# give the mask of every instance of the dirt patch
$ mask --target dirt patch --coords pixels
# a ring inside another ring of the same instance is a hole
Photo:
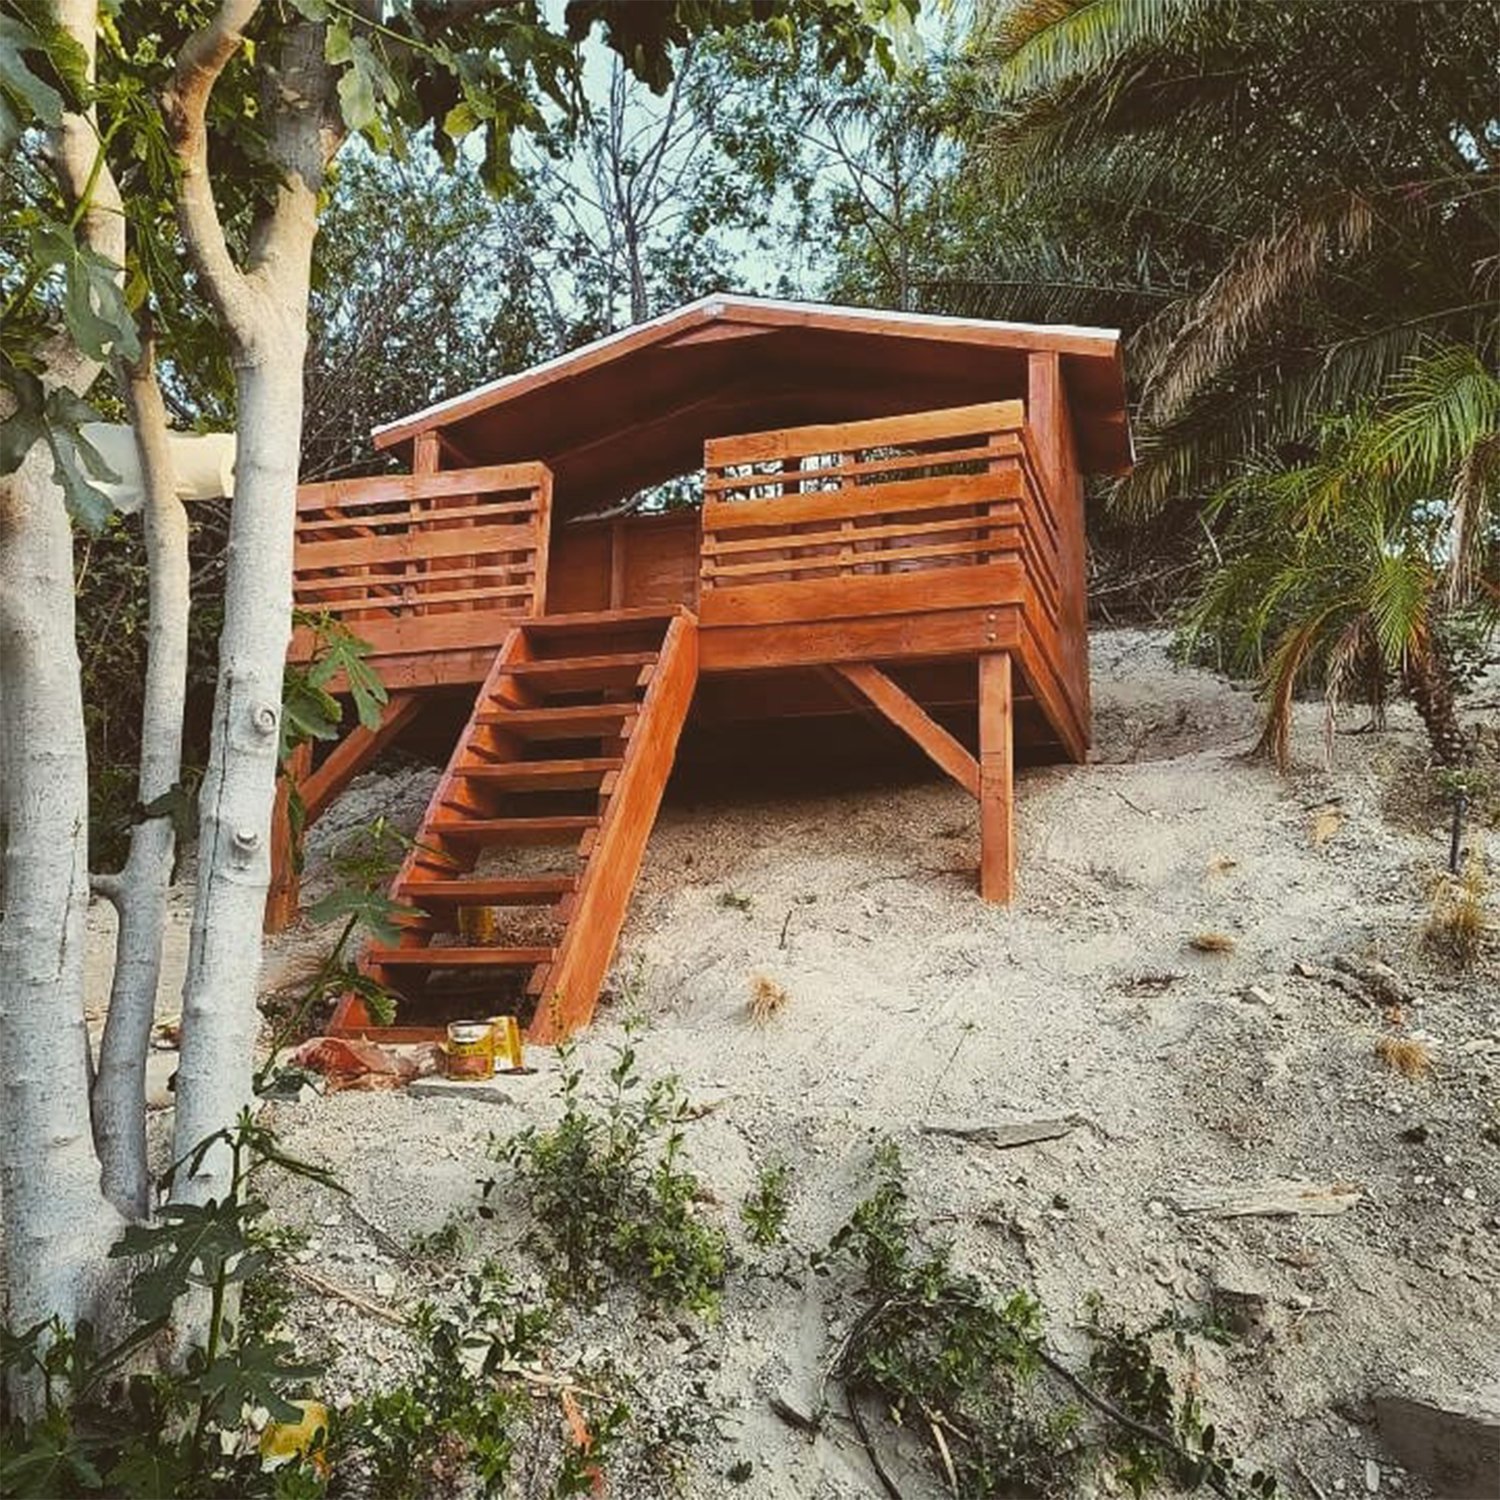
[[[1499,961],[1493,949],[1470,977],[1435,968],[1419,949],[1430,876],[1446,855],[1446,828],[1388,817],[1389,775],[1422,753],[1417,724],[1398,708],[1384,734],[1340,737],[1332,770],[1320,765],[1319,706],[1298,707],[1298,768],[1286,779],[1244,756],[1257,735],[1254,699],[1204,672],[1174,668],[1159,632],[1116,631],[1094,637],[1095,764],[1022,771],[1018,787],[1019,890],[1009,910],[978,902],[974,806],[945,780],[829,795],[668,800],[650,847],[608,1000],[579,1048],[588,1070],[601,1075],[632,1016],[645,1071],[676,1074],[713,1107],[686,1126],[688,1153],[746,1258],[737,1207],[771,1159],[792,1166],[791,1242],[820,1247],[866,1190],[872,1146],[887,1135],[902,1145],[920,1212],[970,1269],[1038,1292],[1065,1347],[1094,1290],[1124,1317],[1147,1321],[1175,1306],[1255,1305],[1264,1334],[1210,1354],[1204,1392],[1223,1433],[1300,1489],[1299,1465],[1326,1493],[1363,1491],[1373,1462],[1385,1493],[1429,1494],[1382,1449],[1371,1403],[1375,1391],[1477,1390],[1492,1380],[1500,1336]],[[776,1416],[770,1398],[816,1390],[842,1310],[826,1286],[736,1271],[717,1323],[643,1322],[626,1300],[579,1311],[579,1339],[607,1348],[629,1373],[639,1411],[666,1411],[696,1381],[699,1432],[677,1494],[717,1498],[736,1459],[753,1464],[737,1494],[769,1500],[867,1496],[878,1490],[858,1444],[837,1421],[814,1440]],[[368,1293],[379,1276],[396,1304],[420,1293],[425,1272],[398,1252],[457,1213],[467,1223],[467,1258],[497,1255],[524,1271],[519,1209],[488,1223],[471,1218],[489,1138],[550,1114],[554,1063],[543,1053],[502,1103],[342,1095],[274,1108],[291,1150],[328,1160],[353,1192],[347,1202],[297,1187],[278,1211],[313,1230],[317,1264]],[[338,1399],[401,1366],[401,1344],[351,1310],[307,1300],[298,1316],[333,1361],[328,1393]],[[1214,1218],[1172,1206],[1190,1190],[1249,1187],[1271,1180],[1336,1184],[1358,1193],[1353,1206],[1332,1216]],[[319,830],[309,885],[336,826],[420,810],[422,775],[360,781]],[[931,1119],[1079,1118],[1067,1134],[1009,1150],[920,1128]],[[1376,1043],[1389,1034],[1421,1041],[1432,1067],[1410,1077],[1381,1063]],[[1398,1004],[1356,976],[1383,962],[1396,977]],[[763,980],[786,995],[757,1025],[750,1001]],[[274,946],[271,964],[315,939],[304,932]],[[1201,952],[1204,932],[1230,941]]]

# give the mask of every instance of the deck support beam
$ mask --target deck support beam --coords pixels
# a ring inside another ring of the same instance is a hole
[[[889,721],[913,740],[928,757],[975,798],[981,797],[981,766],[959,740],[933,719],[908,693],[872,663],[835,664],[830,670],[851,686]]]
[[[297,916],[300,885],[290,819],[290,791],[295,783],[304,806],[304,835],[357,773],[364,769],[415,718],[420,701],[417,693],[392,694],[383,708],[380,725],[373,730],[358,726],[335,746],[316,770],[310,770],[311,745],[298,746],[279,781],[273,819],[272,848],[272,874],[263,928],[268,934],[285,930]]]
[[[1015,859],[1013,816],[1014,746],[1014,712],[1011,656],[1006,652],[984,654],[979,660],[979,746],[981,850],[980,889],[983,900],[1008,905],[1013,895]]]

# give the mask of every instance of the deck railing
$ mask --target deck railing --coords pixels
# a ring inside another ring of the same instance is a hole
[[[298,609],[336,615],[371,645],[375,655],[498,642],[512,621],[544,611],[552,476],[546,465],[535,462],[413,475],[390,475],[306,485],[299,490],[293,602]],[[293,657],[307,653],[307,632],[299,632],[293,643]]]
[[[782,618],[818,618],[878,610],[887,594],[890,608],[907,607],[917,594],[932,607],[997,602],[1016,597],[1001,579],[1022,569],[1048,617],[1056,625],[1060,604],[1059,521],[1039,474],[1020,402],[1013,401],[711,440],[707,443],[701,582],[704,619],[769,619],[761,606],[771,604]]]

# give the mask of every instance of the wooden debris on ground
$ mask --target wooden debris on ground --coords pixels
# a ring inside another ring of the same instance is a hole
[[[1359,1187],[1349,1183],[1330,1183],[1272,1179],[1260,1183],[1196,1186],[1182,1186],[1162,1195],[1179,1213],[1217,1218],[1313,1215],[1321,1216],[1341,1214],[1354,1207],[1363,1196]]]
[[[1071,1115],[1066,1117],[1008,1122],[987,1121],[956,1118],[939,1118],[923,1122],[921,1129],[924,1134],[947,1136],[990,1146],[999,1149],[1007,1149],[1062,1137],[1086,1122],[1082,1116]]]

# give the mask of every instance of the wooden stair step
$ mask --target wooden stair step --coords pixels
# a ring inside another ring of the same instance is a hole
[[[646,668],[654,665],[659,654],[653,651],[633,651],[601,655],[568,657],[511,662],[505,667],[506,674],[543,691],[580,692],[587,690],[636,686]]]
[[[440,968],[529,968],[552,961],[556,949],[545,947],[512,947],[490,946],[462,947],[413,947],[407,948],[376,946],[365,950],[364,959],[369,965],[382,968],[405,967]]]
[[[601,611],[546,615],[527,619],[522,623],[525,634],[534,636],[567,635],[595,628],[605,631],[617,630],[621,625],[641,626],[658,623],[664,628],[681,610],[681,606],[660,606],[644,605]]]
[[[562,739],[613,735],[619,732],[627,719],[639,715],[639,704],[631,702],[546,707],[498,708],[482,710],[477,716],[477,722],[494,726],[528,740]]]
[[[456,773],[461,779],[480,782],[502,789],[521,790],[557,790],[584,789],[597,785],[605,776],[621,767],[622,759],[618,757],[587,757],[574,759],[504,762],[463,768]]]
[[[568,843],[599,826],[600,817],[585,815],[546,816],[494,818],[468,818],[457,816],[435,818],[427,824],[427,833],[457,842],[527,846]]]
[[[545,904],[577,889],[578,877],[572,873],[521,878],[409,879],[398,888],[400,897],[419,906],[429,903],[487,906]]]

